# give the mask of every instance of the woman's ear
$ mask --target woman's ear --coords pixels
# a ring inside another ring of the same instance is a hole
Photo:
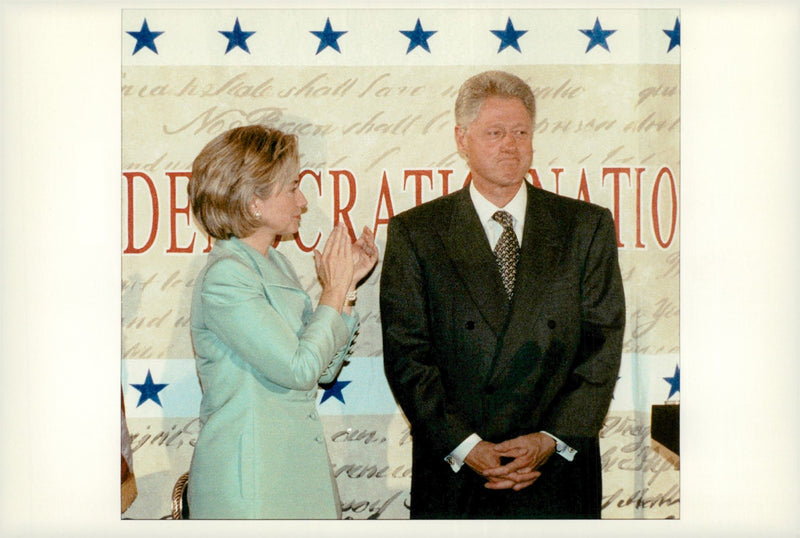
[[[260,220],[262,215],[261,210],[261,199],[254,195],[250,202],[249,207],[251,213],[255,218]]]

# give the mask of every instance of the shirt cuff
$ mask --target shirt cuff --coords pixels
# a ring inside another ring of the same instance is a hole
[[[545,431],[540,431],[553,439],[556,443],[555,452],[567,460],[571,462],[574,458],[577,453],[577,451],[553,435]]]
[[[465,459],[469,453],[482,439],[478,434],[472,433],[449,454],[444,459],[450,466],[453,472],[458,472],[463,465]]]

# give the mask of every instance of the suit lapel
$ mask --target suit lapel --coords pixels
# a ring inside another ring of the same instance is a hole
[[[510,312],[502,337],[502,347],[510,353],[500,353],[494,357],[487,379],[491,380],[508,367],[508,363],[518,348],[531,338],[530,329],[520,330],[520,327],[530,327],[537,317],[541,315],[539,304],[542,299],[542,287],[553,278],[553,274],[559,258],[562,241],[560,229],[553,218],[550,206],[533,187],[526,183],[528,190],[528,199],[520,258],[516,276],[515,289]]]
[[[286,258],[275,249],[270,249],[268,258],[266,258],[237,238],[233,238],[226,242],[226,247],[247,261],[260,276],[265,285],[292,289],[305,294],[300,282],[293,268]]]
[[[237,238],[233,238],[225,243],[225,247],[250,264],[258,274],[265,294],[274,307],[286,320],[292,327],[298,320],[303,321],[312,313],[312,304],[309,296],[302,287],[294,269],[286,258],[280,253],[274,249],[270,249],[268,259],[263,256]],[[295,315],[302,312],[302,317]]]
[[[535,188],[525,182],[528,192],[528,199],[520,257],[515,285],[514,299],[512,307],[512,318],[518,312],[526,312],[531,305],[538,301],[541,284],[551,279],[553,269],[557,263],[561,241],[561,232],[552,217],[550,207],[539,195]]]
[[[447,254],[452,261],[469,292],[473,302],[496,334],[500,335],[508,312],[508,303],[496,263],[495,257],[491,250],[484,230],[470,199],[468,189],[463,187],[454,197],[453,209],[449,222],[440,232]]]
[[[313,312],[313,307],[310,297],[303,289],[294,269],[287,259],[275,249],[270,249],[268,264],[262,271],[264,290],[268,299],[273,306],[281,315],[289,326],[298,333],[307,322]]]

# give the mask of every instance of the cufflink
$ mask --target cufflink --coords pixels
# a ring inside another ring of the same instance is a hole
[[[450,465],[450,466],[454,466],[456,463],[455,459],[450,455],[447,455],[445,459],[446,463]]]
[[[569,461],[572,461],[577,451],[565,443],[561,441],[556,441],[555,452]]]

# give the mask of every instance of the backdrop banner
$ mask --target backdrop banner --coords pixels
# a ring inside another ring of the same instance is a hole
[[[615,218],[628,315],[621,370],[601,439],[605,519],[678,518],[680,505],[679,456],[651,439],[651,406],[678,403],[680,395],[679,332],[680,172],[680,14],[678,10],[382,9],[180,9],[124,9],[121,19],[122,164],[122,317],[121,384],[138,496],[122,517],[134,519],[168,518],[173,484],[188,469],[197,435],[200,394],[189,330],[189,308],[194,278],[204,265],[212,241],[193,223],[186,192],[192,161],[206,143],[229,127],[260,123],[298,135],[301,155],[301,188],[309,204],[299,233],[277,247],[291,260],[315,303],[319,293],[311,250],[323,244],[335,223],[344,222],[354,239],[365,225],[373,230],[380,249],[385,247],[387,221],[395,214],[463,187],[469,170],[455,149],[453,108],[457,89],[467,77],[488,69],[505,69],[528,81],[537,98],[533,164],[527,179],[539,188],[609,207]],[[408,519],[412,437],[386,383],[383,369],[378,296],[381,263],[359,291],[360,334],[352,357],[333,386],[317,393],[345,519]]]

